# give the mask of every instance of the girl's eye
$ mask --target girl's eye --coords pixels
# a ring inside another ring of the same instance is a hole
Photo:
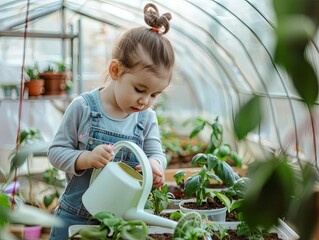
[[[152,99],[153,98],[157,97],[158,94],[151,94]]]
[[[135,87],[135,91],[139,93],[143,93],[144,91],[145,90],[141,90]]]

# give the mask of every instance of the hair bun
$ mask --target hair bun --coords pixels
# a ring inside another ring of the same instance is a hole
[[[156,5],[152,3],[149,3],[145,5],[144,10],[144,19],[145,23],[151,27],[157,28],[161,34],[164,34],[168,32],[170,27],[170,23],[169,22],[172,18],[171,14],[169,13],[165,13],[161,15],[159,13],[158,9]]]

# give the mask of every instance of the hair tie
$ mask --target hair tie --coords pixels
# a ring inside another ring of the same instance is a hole
[[[152,30],[156,32],[160,32],[160,29],[155,27],[151,27],[151,31]]]

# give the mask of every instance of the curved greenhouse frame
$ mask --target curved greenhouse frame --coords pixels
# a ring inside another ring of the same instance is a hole
[[[173,44],[176,56],[176,64],[173,75],[173,81],[154,107],[159,117],[159,124],[161,128],[161,118],[166,120],[169,128],[176,124],[181,137],[198,135],[202,141],[214,141],[209,125],[213,128],[213,122],[219,120],[223,127],[224,132],[223,140],[231,149],[235,149],[245,165],[263,160],[282,162],[282,158],[289,158],[289,165],[302,169],[301,179],[307,175],[307,165],[314,169],[313,182],[317,183],[319,170],[319,97],[319,63],[319,5],[317,1],[263,0],[153,0],[162,13],[168,12],[172,13],[171,27],[167,36]],[[145,26],[142,10],[147,1],[139,0],[36,0],[21,1],[5,0],[0,2],[0,86],[14,85],[16,90],[24,84],[24,67],[36,64],[43,70],[52,62],[63,62],[69,65],[71,82],[75,86],[73,95],[60,97],[52,96],[31,98],[21,91],[7,97],[1,91],[0,100],[0,151],[17,144],[17,134],[20,128],[35,127],[42,131],[48,144],[52,141],[66,108],[74,96],[102,85],[107,77],[107,64],[111,59],[111,53],[113,44],[124,30],[137,26]],[[282,179],[286,184],[290,169],[280,165],[277,170],[274,166],[268,173],[270,178],[277,174],[276,170],[287,173]],[[200,125],[195,129],[187,123],[194,123],[195,119]],[[25,94],[22,98],[19,93]]]

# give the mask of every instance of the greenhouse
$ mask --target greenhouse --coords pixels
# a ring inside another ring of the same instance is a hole
[[[52,240],[71,239],[259,239],[319,240],[319,143],[319,32],[319,1],[269,0],[153,0],[30,0],[24,1],[2,0],[0,4],[0,202],[0,239]],[[220,205],[203,207],[203,203]]]

